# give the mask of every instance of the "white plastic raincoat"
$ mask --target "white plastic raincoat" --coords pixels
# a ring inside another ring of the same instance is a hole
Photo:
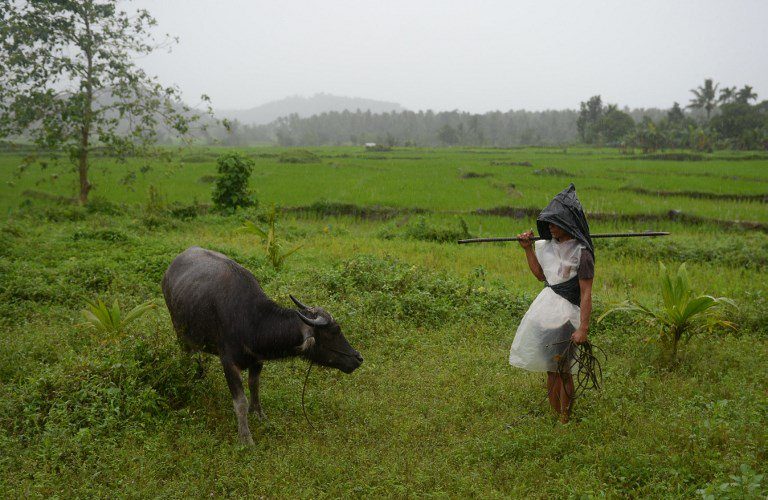
[[[580,324],[580,307],[570,302],[556,293],[548,286],[543,289],[533,302],[522,319],[514,338],[509,357],[510,364],[530,371],[542,372],[546,371],[553,372],[557,371],[557,359],[567,345],[567,341]],[[560,243],[552,239],[535,241],[535,252],[548,284],[555,285],[573,278],[577,275],[582,250],[587,248],[574,238]]]

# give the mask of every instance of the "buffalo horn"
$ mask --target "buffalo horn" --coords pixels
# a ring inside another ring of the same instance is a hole
[[[305,315],[301,312],[297,310],[297,313],[302,320],[307,324],[311,326],[326,326],[329,322],[327,318],[321,315],[316,318],[311,318]]]
[[[304,310],[309,310],[310,308],[301,302],[293,296],[294,295],[289,294],[290,299],[301,309]]]

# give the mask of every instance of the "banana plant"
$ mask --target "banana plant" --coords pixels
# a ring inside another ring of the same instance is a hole
[[[660,280],[662,300],[662,308],[652,309],[635,301],[628,301],[605,312],[598,318],[598,322],[610,314],[621,311],[639,315],[649,323],[658,329],[663,351],[671,366],[677,361],[678,345],[681,340],[687,343],[693,335],[706,330],[711,330],[716,326],[736,329],[736,324],[725,320],[718,314],[723,305],[737,307],[730,298],[705,295],[697,295],[693,292],[684,263],[679,266],[676,272],[669,271],[664,264],[660,262]]]
[[[157,306],[150,300],[135,307],[123,315],[121,309],[117,300],[114,301],[111,307],[104,303],[102,299],[99,298],[94,301],[86,300],[86,308],[82,310],[82,314],[86,321],[86,325],[95,329],[101,332],[111,332],[115,333],[123,331],[125,327],[152,309]]]
[[[301,248],[301,244],[289,250],[284,252],[276,231],[276,226],[278,215],[277,209],[273,206],[271,210],[267,213],[267,223],[268,225],[266,230],[259,227],[251,221],[245,221],[244,225],[238,229],[241,232],[255,234],[261,236],[265,243],[265,252],[270,263],[274,269],[279,270],[282,266],[287,258]]]

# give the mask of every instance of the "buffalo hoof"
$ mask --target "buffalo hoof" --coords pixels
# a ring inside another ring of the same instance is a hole
[[[239,441],[241,445],[249,446],[253,446],[254,442],[252,437],[250,433],[246,435],[240,434],[239,437]]]
[[[261,409],[261,408],[254,407],[250,407],[249,409],[249,413],[254,414],[255,414],[258,420],[261,421],[265,421],[267,418],[265,414]]]

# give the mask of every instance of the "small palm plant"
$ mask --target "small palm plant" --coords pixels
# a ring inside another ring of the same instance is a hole
[[[679,341],[687,342],[694,334],[718,326],[736,329],[734,324],[721,318],[718,313],[722,305],[736,306],[731,299],[723,297],[716,298],[708,295],[695,295],[691,287],[684,262],[675,272],[670,271],[660,262],[660,278],[663,303],[662,308],[653,310],[634,301],[628,301],[603,313],[598,319],[598,323],[608,315],[618,311],[623,311],[640,315],[651,324],[659,328],[659,339],[662,345],[663,353],[671,366],[676,362]]]
[[[246,221],[243,226],[238,229],[241,232],[256,234],[262,237],[265,243],[265,251],[268,259],[274,269],[279,270],[282,266],[287,258],[301,248],[301,244],[287,251],[283,251],[283,246],[277,234],[276,227],[278,216],[278,210],[273,206],[267,214],[267,228],[266,230],[259,227],[251,221]]]
[[[126,326],[140,317],[156,306],[152,301],[148,301],[135,307],[124,315],[116,299],[111,307],[105,304],[102,299],[99,298],[94,301],[86,301],[86,309],[82,309],[82,314],[87,322],[86,325],[93,328],[101,332],[110,332],[117,333],[123,331]]]

